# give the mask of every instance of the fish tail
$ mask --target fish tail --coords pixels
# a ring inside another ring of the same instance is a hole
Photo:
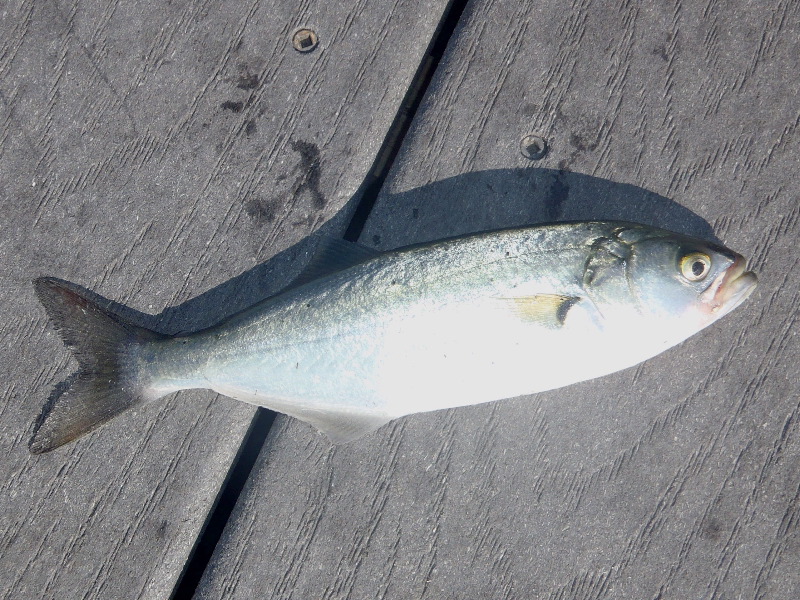
[[[29,447],[31,453],[38,454],[50,451],[86,434],[130,408],[154,397],[146,381],[139,374],[132,356],[136,348],[142,344],[164,338],[160,334],[134,325],[107,311],[67,282],[44,276],[33,281],[36,294],[66,346],[70,348],[79,364],[80,370],[53,392],[36,423]]]

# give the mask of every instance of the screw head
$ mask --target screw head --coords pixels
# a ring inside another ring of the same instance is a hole
[[[522,138],[520,145],[520,150],[523,156],[530,160],[540,160],[547,154],[548,148],[546,140],[540,136],[533,134],[529,134]]]
[[[292,43],[295,50],[305,53],[313,51],[318,46],[318,39],[317,35],[313,30],[306,28],[300,28],[293,34]]]

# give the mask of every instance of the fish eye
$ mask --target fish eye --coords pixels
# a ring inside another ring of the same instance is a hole
[[[680,270],[683,277],[690,281],[699,281],[705,278],[711,270],[711,260],[709,256],[700,252],[694,252],[684,256],[680,262]]]

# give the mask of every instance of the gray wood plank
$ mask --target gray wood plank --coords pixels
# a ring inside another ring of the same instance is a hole
[[[251,407],[203,392],[183,393],[124,415],[107,427],[52,454],[32,457],[26,448],[33,424],[52,387],[76,368],[34,297],[31,278],[50,274],[71,280],[130,307],[121,311],[143,324],[174,332],[202,327],[279,289],[297,273],[307,248],[296,243],[321,227],[341,233],[353,197],[372,165],[443,11],[443,0],[384,4],[268,1],[178,2],[95,0],[44,2],[13,0],[0,5],[0,296],[5,316],[0,329],[0,598],[168,598],[254,414]],[[315,29],[320,46],[303,54],[291,48],[292,33],[302,25]]]
[[[362,241],[384,248],[485,228],[571,218],[630,218],[700,234],[710,228],[729,245],[750,257],[762,283],[753,298],[729,317],[680,346],[639,367],[546,394],[402,419],[366,439],[334,448],[307,426],[284,418],[272,433],[202,583],[201,598],[739,598],[778,599],[800,597],[798,557],[800,506],[800,424],[797,317],[800,271],[797,249],[799,208],[798,3],[777,0],[756,4],[738,0],[699,3],[475,0],[469,5],[369,221]],[[551,153],[535,164],[522,157],[518,143],[529,132],[549,139]]]

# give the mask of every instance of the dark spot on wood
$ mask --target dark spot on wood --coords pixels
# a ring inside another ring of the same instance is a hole
[[[374,245],[379,245],[381,241],[381,236],[379,235],[373,235],[372,237],[372,241]]]
[[[587,150],[594,151],[598,146],[598,142],[596,141],[588,145],[581,136],[573,133],[570,137],[570,144],[578,150],[579,152],[583,152]]]
[[[413,219],[417,219],[419,215],[419,211],[417,208],[413,208],[415,209],[412,209],[412,217]]]
[[[166,538],[168,526],[169,524],[167,520],[162,520],[155,533],[158,539],[162,539]]]
[[[253,197],[246,204],[245,209],[247,214],[260,224],[267,223],[272,223],[275,219],[275,209],[273,205],[263,198]]]
[[[532,103],[528,103],[523,106],[521,111],[523,116],[529,117],[534,115],[540,110],[538,105]]]
[[[235,113],[239,113],[243,108],[244,104],[240,101],[226,101],[221,104],[221,108],[225,110],[230,110]]]
[[[300,154],[300,163],[295,169],[299,174],[295,182],[294,200],[297,200],[300,194],[305,191],[309,193],[311,197],[313,205],[316,209],[322,209],[326,204],[326,200],[320,189],[321,170],[320,161],[320,153],[316,144],[300,140],[291,141],[291,149]]]
[[[665,43],[661,44],[657,46],[652,50],[652,54],[660,57],[663,61],[668,62],[669,60],[669,55],[667,51],[667,48],[672,42],[675,38],[675,32],[669,32],[667,34]]]
[[[668,55],[666,51],[666,45],[660,45],[653,49],[652,54],[660,57],[663,61],[667,62],[669,59]]]
[[[567,201],[569,194],[570,187],[566,182],[566,171],[561,170],[553,179],[545,199],[545,210],[547,218],[551,220],[557,220],[563,213],[563,204]]]
[[[245,124],[245,133],[248,137],[249,136],[255,133],[257,129],[257,127],[254,119],[249,119]]]
[[[251,74],[248,72],[244,72],[246,73],[241,74],[237,83],[237,87],[244,90],[250,90],[254,89],[258,86],[259,82],[259,78],[257,74]]]
[[[702,531],[702,535],[706,538],[714,541],[718,541],[721,537],[723,531],[723,527],[721,522],[717,519],[711,518],[708,522],[704,524]]]

